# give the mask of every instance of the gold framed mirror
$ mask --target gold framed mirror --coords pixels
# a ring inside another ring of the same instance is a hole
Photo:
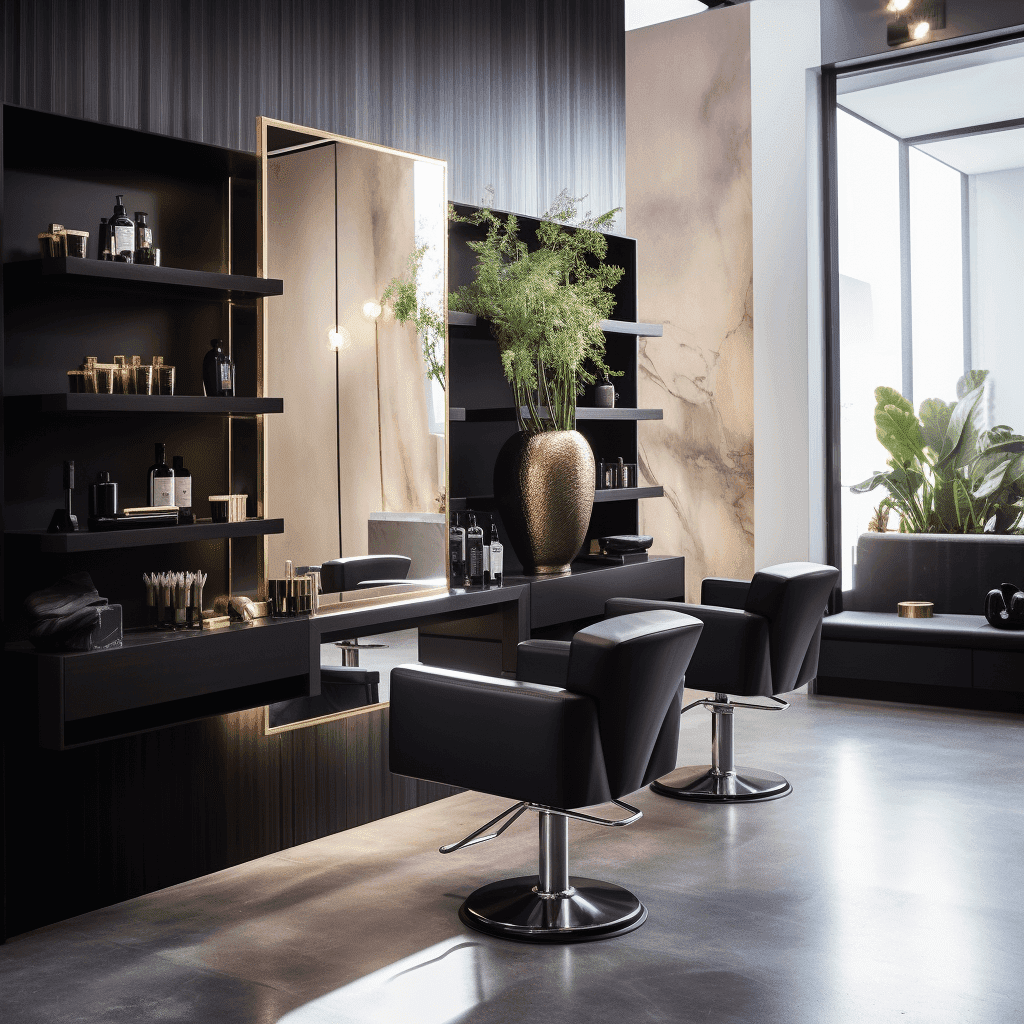
[[[265,393],[284,398],[284,413],[264,424],[262,471],[267,515],[285,519],[285,533],[266,538],[265,562],[269,579],[285,577],[286,567],[325,566],[319,615],[447,591],[448,390],[447,371],[447,163],[263,116],[257,120],[259,167],[258,273],[284,280],[284,295],[260,306],[258,323]],[[327,563],[370,555],[403,555],[401,568],[341,585],[342,573],[327,570]]]

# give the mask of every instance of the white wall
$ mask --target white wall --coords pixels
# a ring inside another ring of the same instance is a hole
[[[755,0],[750,5],[753,205],[754,455],[755,478],[754,493],[755,562],[758,568],[787,560],[823,559],[823,472],[818,472],[823,455],[819,302],[813,287],[818,267],[808,267],[808,247],[820,225],[813,219],[809,229],[808,134],[808,87],[806,71],[820,64],[820,16],[818,0]],[[817,202],[816,181],[810,180],[811,202]],[[812,303],[809,352],[808,298]]]
[[[991,370],[990,385],[986,392],[988,426],[1008,423],[1017,433],[1024,433],[1024,167],[975,175],[969,178],[971,234],[970,243],[972,294],[971,299],[972,367]]]

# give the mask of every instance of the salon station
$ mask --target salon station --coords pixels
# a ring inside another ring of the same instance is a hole
[[[1024,4],[917,0],[621,0],[502,3],[104,3],[11,4],[3,110],[4,682],[0,1016],[4,1021],[199,1020],[274,1022],[666,1021],[1004,1024],[1019,1012],[1024,829],[1016,804],[1024,706],[1024,309]]]

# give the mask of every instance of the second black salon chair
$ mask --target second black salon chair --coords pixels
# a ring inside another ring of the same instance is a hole
[[[749,802],[786,796],[792,785],[779,773],[735,766],[733,716],[735,708],[782,711],[790,705],[779,696],[812,681],[817,674],[822,622],[827,600],[840,575],[834,567],[814,563],[796,562],[772,566],[755,573],[751,581],[711,578],[702,581],[701,605],[617,597],[606,603],[606,615],[614,616],[656,609],[674,610],[698,618],[705,626],[686,673],[686,687],[714,692],[714,698],[696,701],[682,709],[705,705],[712,713],[712,764],[682,768],[652,784],[653,791],[676,798],[709,802]],[[732,701],[731,696],[768,698],[770,705]]]
[[[611,937],[641,926],[648,912],[634,894],[613,883],[569,875],[567,818],[608,826],[628,825],[642,814],[620,799],[671,769],[676,762],[682,677],[702,629],[697,619],[676,612],[656,610],[605,620],[578,632],[571,642],[531,641],[519,644],[516,681],[417,665],[398,666],[391,672],[390,767],[395,773],[510,798],[517,802],[461,841],[441,848],[445,854],[495,838],[528,809],[539,814],[539,874],[497,881],[474,891],[461,906],[460,919],[475,930],[522,941],[566,943]],[[612,801],[627,811],[627,817],[609,820],[572,809]]]

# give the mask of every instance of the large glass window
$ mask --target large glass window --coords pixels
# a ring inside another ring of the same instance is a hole
[[[1015,436],[1024,435],[1024,90],[1015,120],[1001,122],[981,68],[999,64],[1001,74],[1024,82],[1024,43],[1017,43],[838,77],[835,150],[839,336],[832,358],[838,373],[839,461],[831,470],[838,479],[838,521],[829,524],[844,593],[856,586],[858,548],[865,533],[889,530],[936,533],[1024,532],[1024,445],[996,490],[983,485],[982,476],[1002,463],[985,456],[1000,439],[986,432],[1004,425]],[[887,402],[907,415],[910,433],[923,439],[921,455],[910,457],[891,436],[884,444],[876,431],[876,388],[889,388]],[[942,459],[951,407],[973,392],[974,409],[955,459]]]

